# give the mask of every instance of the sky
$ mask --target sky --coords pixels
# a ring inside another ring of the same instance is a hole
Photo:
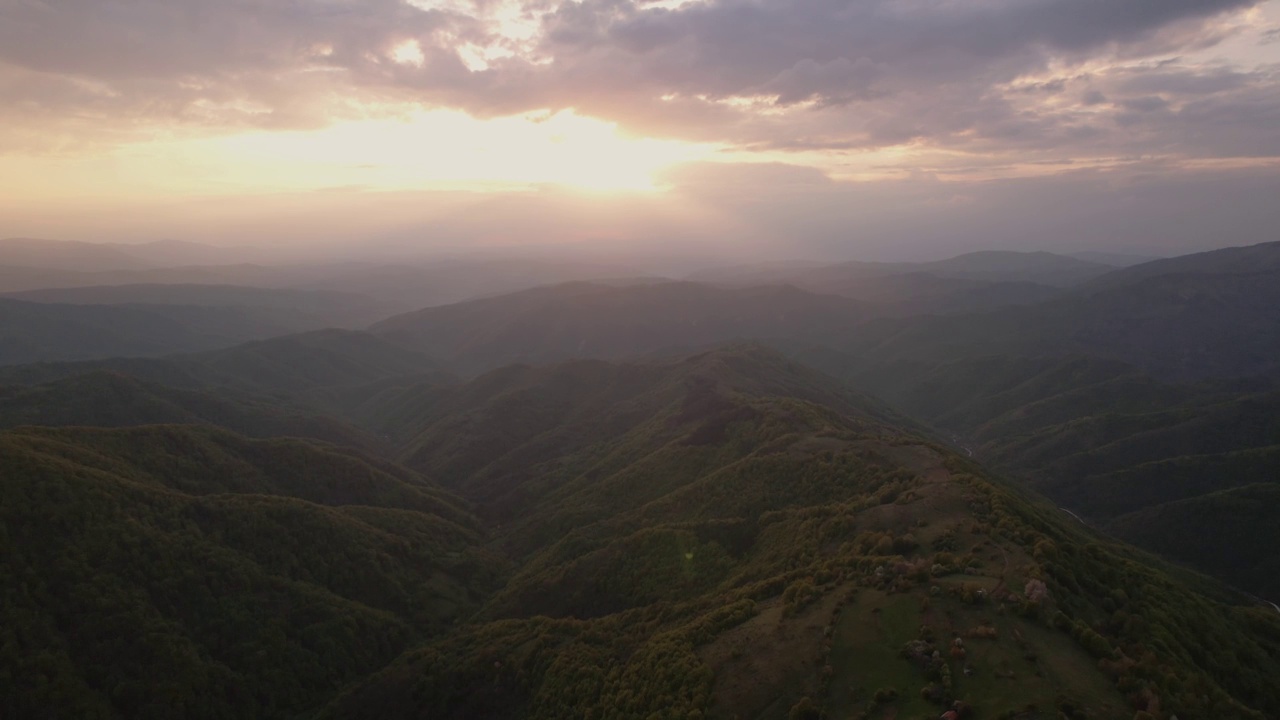
[[[168,238],[233,245],[254,244],[408,252],[552,245],[729,254],[739,258],[927,259],[983,248],[1171,254],[1280,239],[1280,0],[220,0],[0,0],[0,235],[125,242]]]

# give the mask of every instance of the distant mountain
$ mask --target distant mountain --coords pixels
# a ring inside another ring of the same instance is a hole
[[[869,313],[882,316],[971,313],[1011,306],[1039,303],[1063,295],[1063,288],[1101,275],[1114,268],[1067,257],[1045,253],[989,252],[964,255],[942,261],[915,263],[880,263],[854,262],[815,266],[778,265],[729,268],[698,273],[692,278],[700,281],[738,287],[768,284],[789,284],[811,292],[843,296],[865,303]]]
[[[0,294],[31,294],[31,298],[66,298],[74,295],[53,292],[53,289],[96,288],[83,294],[87,302],[115,302],[124,295],[148,293],[166,303],[184,292],[197,293],[191,289],[176,289],[167,297],[158,286],[227,286],[223,292],[257,298],[248,289],[280,289],[279,297],[286,297],[286,291],[297,291],[297,298],[357,296],[365,303],[375,303],[382,316],[568,281],[594,280],[616,284],[645,283],[656,279],[625,265],[536,259],[470,259],[419,260],[396,265],[365,262],[342,262],[299,264],[252,263],[253,253],[238,253],[209,248],[207,262],[197,262],[181,252],[171,257],[173,264],[159,266],[140,261],[130,265],[88,262],[74,268],[38,265],[39,258],[15,255],[9,263],[0,253]],[[103,287],[134,286],[134,290],[105,291]],[[89,245],[106,253],[118,246]],[[120,252],[132,252],[137,246],[122,245]],[[368,317],[366,323],[378,318]]]
[[[58,288],[93,287],[131,285],[223,285],[284,288],[307,284],[352,269],[346,265],[307,265],[273,266],[243,263],[226,265],[204,265],[112,270],[77,271],[15,265],[0,265],[0,292],[11,293]]]
[[[1088,355],[1130,363],[1165,378],[1191,378],[1241,376],[1274,372],[1280,368],[1280,270],[1236,275],[1215,272],[1161,275],[1079,289],[1058,299],[1034,305],[1000,309],[978,314],[877,321],[864,326],[849,345],[835,347],[872,364],[893,361],[939,362],[992,355]],[[1140,265],[1118,273],[1144,268]]]
[[[386,379],[441,374],[440,364],[417,352],[380,339],[367,333],[337,330],[326,330],[279,337],[181,358],[175,360],[200,369],[209,383],[223,383],[258,389],[291,392],[340,387],[356,387]]]
[[[1163,259],[1161,256],[1153,256],[1091,251],[1069,253],[1068,256],[1079,260],[1120,268],[1127,267]]]
[[[854,261],[811,267],[798,267],[774,265],[758,267],[747,266],[699,272],[690,279],[709,282],[726,282],[738,284],[789,283],[822,292],[835,292],[834,288],[855,288],[858,283],[869,278],[882,278],[903,275],[922,275],[936,278],[987,283],[1029,283],[1054,287],[1067,287],[1098,277],[1115,268],[1105,264],[1044,252],[985,251],[965,254],[940,261],[887,263]]]
[[[174,267],[212,265],[226,265],[236,263],[255,263],[273,265],[285,264],[284,260],[297,253],[261,246],[218,246],[187,241],[169,239],[136,243],[112,243],[108,246],[137,258],[152,267]]]
[[[136,285],[98,286],[41,289],[6,294],[9,298],[34,302],[91,305],[119,305],[136,304],[159,305],[192,305],[215,307],[269,308],[296,312],[300,316],[310,316],[317,326],[342,327],[363,326],[393,314],[396,307],[363,296],[349,293],[225,285],[179,284],[140,284]]]
[[[785,286],[721,286],[684,282],[621,286],[570,284],[438,307],[391,318],[372,327],[371,333],[437,357],[461,372],[476,372],[514,362],[547,362],[586,357],[608,359],[693,349],[731,340],[766,340],[785,350],[825,347],[869,368],[888,362],[932,363],[994,355],[1085,355],[1132,364],[1160,377],[1187,379],[1280,372],[1280,271],[1234,275],[1223,272],[1160,274],[1127,282],[1060,290],[1032,285],[1027,294],[1051,296],[1047,301],[1008,305],[981,312],[957,312],[967,292],[981,308],[983,292],[1003,296],[1005,286],[985,285],[956,288],[970,281],[910,275],[872,281],[886,297],[896,295],[902,307],[941,305],[932,316],[885,317],[885,307]],[[1003,297],[990,304],[1028,302],[1031,298]],[[916,291],[919,287],[942,288],[938,296]]]
[[[176,240],[165,240],[135,243],[103,242],[88,242],[26,238],[0,239],[0,265],[22,266],[52,270],[95,272],[138,270],[157,268],[245,263],[282,264],[291,253],[266,247],[244,246],[228,247]]]
[[[1027,282],[1062,287],[1071,286],[1102,275],[1112,270],[1109,266],[1076,258],[1045,252],[985,251],[965,254],[945,260],[916,264],[919,270],[939,276],[998,282]]]
[[[1131,286],[1151,278],[1188,275],[1195,276],[1249,275],[1280,272],[1280,241],[1249,246],[1229,248],[1157,260],[1116,271],[1099,278],[1084,288],[1091,291],[1100,291],[1126,285]]]
[[[977,312],[1009,306],[1034,304],[1060,296],[1064,292],[1059,288],[1028,282],[991,281],[941,277],[926,272],[863,276],[858,274],[846,275],[816,271],[791,278],[792,283],[809,291],[847,297],[867,304],[869,312],[889,316],[905,316],[929,314],[960,314]]]
[[[419,353],[362,332],[335,329],[288,335],[246,343],[219,350],[160,358],[115,358],[78,362],[46,362],[0,368],[0,384],[34,385],[56,381],[92,372],[106,371],[130,376],[176,388],[201,389],[228,387],[239,390],[295,398],[350,388],[358,393],[362,387],[390,379],[403,379],[407,382],[445,375],[436,362]]]
[[[57,241],[28,238],[0,238],[0,265],[39,268],[68,271],[101,271],[136,270],[149,266],[146,262],[113,246],[85,242]]]
[[[0,365],[62,360],[78,360],[119,356],[153,356],[230,346],[244,341],[311,329],[326,324],[313,317],[286,308],[208,307],[189,305],[83,305],[36,303],[0,298]]]
[[[501,260],[444,260],[357,268],[298,285],[302,288],[358,293],[370,296],[398,308],[401,312],[520,291],[540,286],[560,284],[572,281],[607,281],[612,278],[621,279],[619,284],[630,284],[631,279],[643,283],[652,281],[642,273],[625,265],[531,259]]]
[[[0,669],[0,706],[6,717],[255,717],[311,714],[340,688],[379,669],[412,644],[439,635],[494,588],[504,565],[479,547],[484,535],[459,501],[411,473],[350,452],[299,441],[254,441],[213,429],[157,426],[122,430],[25,428],[0,432],[0,521],[7,550],[0,571]]]
[[[369,328],[372,334],[443,360],[459,371],[472,373],[516,362],[542,363],[582,357],[609,359],[655,353],[674,353],[739,339],[830,340],[850,331],[866,314],[862,306],[848,299],[813,294],[790,287],[722,288],[687,282],[621,286],[573,283],[433,308],[391,318]]]
[[[0,386],[0,429],[26,425],[120,427],[161,424],[198,424],[222,427],[250,437],[306,437],[370,451],[382,449],[374,438],[340,422],[241,393],[202,391],[174,388],[116,373],[97,371],[37,386]]]

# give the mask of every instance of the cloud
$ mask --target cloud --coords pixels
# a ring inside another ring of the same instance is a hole
[[[924,0],[697,0],[674,8],[636,0],[291,0],[116,0],[0,0],[0,142],[0,151],[34,147],[39,134],[48,148],[118,141],[163,125],[218,131],[245,127],[304,128],[415,105],[459,108],[483,117],[564,108],[618,122],[627,133],[714,142],[750,151],[853,151],[909,144],[976,155],[1004,165],[1012,152],[1028,163],[1068,155],[1082,159],[1153,153],[1204,156],[1275,155],[1280,83],[1276,70],[1207,67],[1183,60],[1164,65],[1165,56],[1211,46],[1234,33],[1241,12],[1260,5],[1259,0],[985,0],[941,3]]]

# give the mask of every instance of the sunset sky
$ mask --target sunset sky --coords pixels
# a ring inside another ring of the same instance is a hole
[[[170,238],[220,243],[358,244],[407,250],[571,242],[703,249],[773,257],[925,258],[984,248],[1173,253],[1280,238],[1280,0],[583,0],[0,0],[0,235],[122,241]]]

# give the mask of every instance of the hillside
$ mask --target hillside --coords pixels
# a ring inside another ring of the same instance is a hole
[[[1255,473],[1253,477],[1264,481],[1247,485],[1248,474],[1236,481],[1243,486],[1145,508],[1114,518],[1106,524],[1107,530],[1125,539],[1195,567],[1215,568],[1217,575],[1239,587],[1248,588],[1266,598],[1280,598],[1280,559],[1275,551],[1280,539],[1275,509],[1280,506],[1280,483],[1275,482],[1278,448],[1272,447],[1267,474]]]
[[[625,363],[594,361],[501,368],[459,385],[395,384],[389,396],[370,395],[360,417],[398,427],[401,465],[305,440],[252,440],[210,427],[26,428],[1,431],[0,526],[11,552],[3,568],[0,710],[7,716],[429,717],[433,718],[696,717],[933,717],[954,704],[973,718],[1018,716],[1032,706],[1075,717],[1130,719],[1137,712],[1255,720],[1279,712],[1280,615],[1239,595],[1097,535],[1064,513],[1010,489],[876,401],[760,346],[735,346],[672,360]],[[118,389],[146,407],[149,385],[129,381]],[[322,334],[300,347],[342,348]],[[339,336],[367,348],[362,335]]]
[[[323,327],[327,324],[319,318],[287,308],[177,305],[81,305],[37,303],[0,298],[0,366],[47,361],[68,361],[121,356],[154,356],[214,349],[254,340]]]
[[[252,441],[212,429],[157,426],[124,430],[30,428],[0,432],[5,471],[0,482],[0,520],[7,553],[1,572],[0,710],[7,717],[279,717],[312,711],[344,684],[376,670],[409,645],[442,632],[491,588],[502,565],[477,547],[483,535],[459,502],[410,473],[351,453],[297,441]]]
[[[242,393],[174,388],[116,373],[97,371],[37,386],[0,386],[0,429],[26,425],[118,427],[163,424],[189,424],[218,426],[254,438],[303,437],[371,451],[380,448],[374,438],[338,421]]]
[[[1020,358],[1002,357],[953,362],[930,368],[896,364],[858,375],[853,383],[872,389],[900,411],[962,438],[983,460],[1020,477],[1062,505],[1138,545],[1160,552],[1184,535],[1177,525],[1143,521],[1143,531],[1132,531],[1123,516],[1140,512],[1147,518],[1165,517],[1163,506],[1194,507],[1193,500],[1254,483],[1275,484],[1280,478],[1280,422],[1280,395],[1268,381],[1178,384],[1157,381],[1129,365],[1093,359]],[[1280,602],[1280,595],[1265,573],[1247,571],[1251,561],[1228,542],[1174,555],[1209,573]],[[1232,537],[1238,521],[1226,513],[1205,513],[1194,525],[1205,536]],[[1280,522],[1280,507],[1261,511],[1272,522]],[[1162,526],[1169,537],[1158,537]]]
[[[1190,717],[1262,717],[1280,708],[1266,674],[1280,656],[1280,617],[1267,607],[1222,605],[1231,597],[1201,579],[1174,576],[1156,560],[1105,540],[1060,511],[1038,505],[944,448],[887,424],[892,415],[820,376],[758,349],[740,349],[633,367],[588,361],[546,369],[510,368],[478,378],[429,406],[442,415],[406,447],[407,463],[432,468],[445,484],[471,500],[517,563],[517,572],[470,624],[403,657],[332,704],[323,717],[540,718],[577,717],[934,717],[958,699],[977,717],[1015,717],[1033,706],[1074,717],[1131,718],[1138,709]],[[1224,644],[1205,651],[1206,636]]]
[[[416,417],[397,407],[397,425],[414,430],[405,443],[401,460],[477,502],[477,510],[505,524],[541,502],[535,491],[517,483],[533,468],[549,463],[577,467],[566,458],[592,453],[597,443],[608,442],[616,468],[636,460],[655,461],[659,449],[686,432],[694,433],[685,445],[719,445],[730,423],[751,418],[753,410],[727,398],[783,397],[816,404],[867,424],[910,423],[875,401],[842,388],[830,379],[758,346],[744,346],[696,355],[674,363],[616,364],[597,361],[577,361],[549,367],[507,367],[456,387],[429,388]],[[608,494],[603,483],[591,482],[591,493]],[[658,417],[670,427],[654,428]],[[618,449],[634,442],[629,454]]]
[[[369,328],[372,334],[443,360],[456,370],[474,373],[516,362],[545,363],[577,358],[615,359],[655,353],[674,354],[735,340],[815,341],[843,334],[866,315],[861,305],[847,299],[809,293],[791,287],[721,288],[693,283],[656,283],[626,286],[573,283],[422,310],[386,320]]]

